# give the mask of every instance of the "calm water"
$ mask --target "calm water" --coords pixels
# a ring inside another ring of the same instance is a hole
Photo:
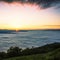
[[[41,46],[47,44],[55,42],[60,42],[60,31],[29,31],[25,32],[18,32],[14,34],[10,33],[12,34],[0,34],[0,51],[6,51],[9,47],[14,46],[18,46],[23,48],[30,47],[34,46],[35,47]]]

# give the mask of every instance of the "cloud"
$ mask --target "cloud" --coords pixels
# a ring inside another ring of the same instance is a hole
[[[55,6],[59,8],[60,8],[59,5],[60,7],[60,5],[57,4],[60,4],[60,0],[0,0],[0,1],[9,2],[7,3],[17,2],[26,3],[30,3],[34,4],[35,3],[40,6],[41,6],[42,9],[44,9]]]
[[[38,4],[39,6],[40,4],[43,9],[47,8],[58,5],[60,2],[60,0],[28,0],[29,2]]]

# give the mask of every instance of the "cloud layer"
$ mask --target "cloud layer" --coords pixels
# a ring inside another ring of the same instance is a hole
[[[9,2],[7,3],[17,2],[26,3],[30,3],[34,4],[35,3],[39,5],[40,6],[42,6],[40,7],[44,9],[55,6],[59,8],[60,8],[60,0],[0,0],[0,1]]]

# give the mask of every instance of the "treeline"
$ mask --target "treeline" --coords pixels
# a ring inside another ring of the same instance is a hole
[[[41,47],[37,47],[33,48],[35,47],[23,49],[18,47],[11,47],[6,51],[8,52],[0,52],[0,60],[7,58],[20,56],[32,55],[37,54],[42,54],[50,52],[55,50],[59,48],[60,48],[60,43],[55,43],[51,44],[48,44],[44,46]]]

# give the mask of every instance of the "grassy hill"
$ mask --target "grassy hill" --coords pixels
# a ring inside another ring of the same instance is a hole
[[[41,54],[32,55],[26,56],[15,57],[6,59],[3,60],[60,60],[60,48],[59,48],[55,50],[47,53]]]
[[[39,47],[37,47],[27,48],[23,50],[22,48],[16,47],[11,47],[6,51],[8,52],[0,52],[0,60],[60,60],[60,43],[51,43],[53,44],[49,44]]]

